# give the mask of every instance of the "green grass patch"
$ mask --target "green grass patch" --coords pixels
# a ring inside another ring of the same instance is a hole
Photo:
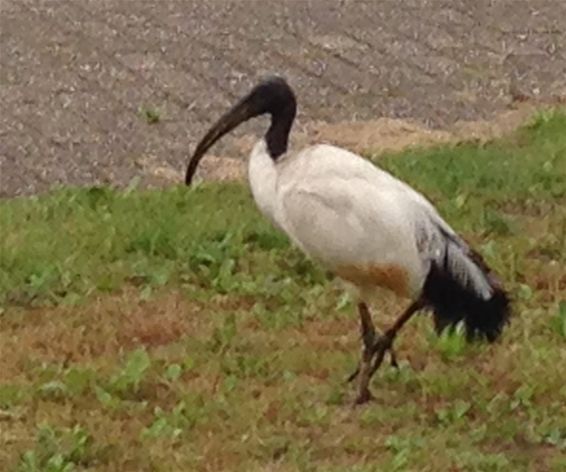
[[[245,184],[205,184],[190,189],[180,186],[165,190],[59,189],[45,195],[0,201],[0,434],[0,470],[35,471],[161,470],[300,471],[444,470],[563,470],[566,453],[566,388],[564,384],[566,307],[566,113],[545,110],[510,137],[482,145],[471,143],[412,150],[400,154],[368,156],[427,195],[437,206],[450,224],[471,242],[501,276],[515,299],[515,317],[503,340],[495,345],[468,345],[458,330],[437,338],[427,317],[418,317],[401,333],[397,347],[402,369],[382,368],[372,385],[378,402],[352,411],[353,390],[343,382],[355,365],[359,351],[358,326],[352,302],[322,268],[308,260],[258,214]],[[402,306],[386,301],[374,307],[374,317],[382,328]]]

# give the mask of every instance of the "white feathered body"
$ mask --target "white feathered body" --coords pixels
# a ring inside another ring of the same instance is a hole
[[[268,154],[264,140],[260,140],[253,149],[249,160],[248,175],[253,196],[259,209],[275,226],[284,231],[299,248],[339,276],[361,288],[370,290],[378,286],[394,291],[398,295],[414,299],[420,294],[433,261],[449,260],[453,272],[464,286],[469,286],[482,299],[491,297],[492,289],[486,275],[466,256],[467,246],[440,216],[427,199],[407,185],[358,155],[330,145],[316,145],[295,153],[288,153],[275,161]]]

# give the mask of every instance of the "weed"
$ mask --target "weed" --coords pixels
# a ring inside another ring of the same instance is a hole
[[[137,393],[140,383],[143,379],[144,375],[151,365],[150,357],[145,349],[137,349],[128,355],[124,366],[118,374],[112,378],[110,383],[112,390],[122,393],[130,391]]]
[[[452,406],[446,407],[441,408],[436,411],[436,416],[439,422],[445,425],[457,422],[463,420],[470,409],[472,405],[466,401],[457,400]]]
[[[161,408],[157,407],[154,412],[154,420],[148,427],[143,430],[141,435],[142,439],[149,439],[161,437],[170,437],[174,439],[178,438],[184,431],[192,427],[195,423],[197,419],[196,415],[191,415],[185,402],[181,401],[168,413],[164,412]]]
[[[26,394],[25,389],[17,385],[5,383],[0,385],[0,409],[10,409],[18,405],[24,398]]]
[[[429,332],[429,339],[433,347],[436,348],[444,360],[449,361],[459,358],[465,353],[469,346],[466,340],[465,330],[463,324],[461,323],[452,329],[445,329],[439,336],[431,330]]]
[[[164,375],[166,379],[170,382],[176,382],[182,374],[183,372],[183,368],[180,364],[174,363],[170,365],[169,365],[165,371]]]
[[[60,381],[54,380],[44,383],[38,387],[38,391],[40,395],[43,399],[58,400],[65,398],[68,394],[68,390],[66,384]]]
[[[561,337],[566,339],[566,301],[560,301],[556,314],[552,320],[552,327],[555,332]]]
[[[139,108],[139,113],[142,118],[149,124],[153,124],[158,123],[161,119],[161,113],[157,108],[143,106]]]
[[[216,353],[224,351],[229,347],[237,332],[236,318],[234,313],[232,313],[223,319],[222,325],[215,328],[208,345],[210,350]]]
[[[94,392],[99,402],[105,407],[111,409],[115,409],[119,407],[122,400],[138,399],[141,384],[147,371],[151,365],[151,358],[145,349],[137,349],[128,355],[122,368],[106,382],[99,382],[94,385]]]
[[[69,429],[58,430],[44,423],[39,429],[35,448],[27,451],[22,454],[18,470],[22,472],[69,472],[74,471],[76,466],[87,467],[96,460],[91,434],[79,426]]]
[[[459,468],[472,471],[479,470],[493,472],[504,471],[509,470],[510,463],[506,456],[501,453],[484,453],[477,451],[473,453],[467,452],[460,453],[454,461]]]
[[[410,437],[401,437],[393,435],[387,438],[384,445],[394,453],[393,457],[388,465],[391,470],[397,471],[406,470],[409,465],[411,453],[416,449],[419,449],[423,447],[423,440],[420,438]]]

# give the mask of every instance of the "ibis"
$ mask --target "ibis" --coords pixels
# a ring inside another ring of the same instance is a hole
[[[271,115],[271,123],[266,133],[254,146],[249,157],[247,172],[252,195],[261,213],[278,229],[286,233],[293,244],[336,276],[356,288],[362,343],[361,361],[349,380],[358,379],[356,403],[361,404],[373,398],[369,389],[369,381],[389,352],[392,365],[397,365],[393,344],[398,333],[414,314],[422,310],[431,311],[437,332],[463,324],[468,340],[484,339],[492,343],[498,338],[509,320],[511,308],[510,298],[498,278],[478,254],[442,218],[429,200],[408,185],[364,158],[347,150],[327,144],[318,144],[295,151],[288,150],[289,136],[296,115],[297,105],[295,93],[286,80],[278,76],[271,76],[262,80],[215,123],[198,144],[187,167],[185,183],[190,186],[201,159],[213,144],[243,122],[263,114]],[[381,334],[376,332],[369,307],[376,294],[384,290],[406,300],[407,307],[390,327]]]

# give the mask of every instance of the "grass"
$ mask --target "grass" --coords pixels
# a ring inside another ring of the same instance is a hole
[[[46,195],[0,201],[1,244],[0,271],[0,471],[166,471],[170,470],[301,471],[452,470],[456,471],[563,470],[566,465],[566,348],[566,115],[562,112],[543,112],[511,137],[484,145],[462,144],[374,157],[382,165],[430,196],[450,223],[469,239],[506,281],[515,299],[516,316],[501,342],[493,346],[467,345],[458,332],[437,338],[427,317],[416,318],[401,335],[397,347],[402,360],[400,372],[384,367],[372,383],[377,402],[363,408],[351,409],[353,390],[343,380],[356,363],[359,346],[357,321],[351,301],[324,270],[307,260],[259,216],[244,184],[206,184],[190,190],[181,187],[160,191],[92,189],[61,189]],[[403,305],[388,298],[374,308],[374,317],[382,328]]]
[[[139,115],[149,124],[155,124],[161,122],[161,113],[158,109],[151,107],[143,106],[138,109]]]

